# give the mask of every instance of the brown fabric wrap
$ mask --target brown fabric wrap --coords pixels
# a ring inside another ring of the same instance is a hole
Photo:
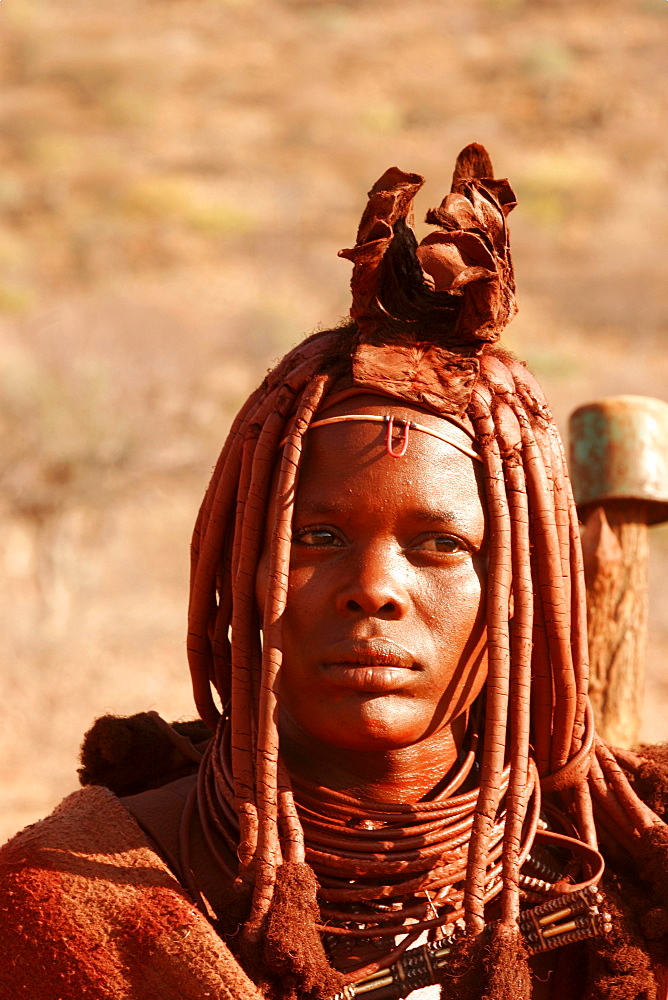
[[[261,996],[204,917],[200,914],[162,860],[154,852],[139,827],[111,792],[97,786],[69,795],[49,818],[24,830],[0,850],[0,997],[4,1000],[28,995],[33,1000],[96,1000],[108,997],[131,1000],[199,1000],[207,996],[219,1000],[260,1000]]]

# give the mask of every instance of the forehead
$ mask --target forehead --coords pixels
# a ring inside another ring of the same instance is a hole
[[[406,454],[399,458],[387,454],[387,424],[363,419],[367,416],[394,417],[396,423],[392,449],[400,450],[404,433],[402,421],[410,420],[433,429],[436,433],[450,435],[452,430],[465,441],[465,434],[445,420],[414,407],[371,396],[359,396],[317,413],[316,418],[357,415],[362,419],[328,424],[311,429],[307,432],[298,488],[297,503],[315,502],[320,494],[327,494],[343,507],[363,500],[386,502],[389,494],[396,504],[433,504],[440,507],[446,502],[462,510],[469,506],[476,515],[481,511],[482,483],[481,465],[448,443],[420,430],[410,430]]]

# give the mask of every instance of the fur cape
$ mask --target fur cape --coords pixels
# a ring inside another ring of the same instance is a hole
[[[23,830],[0,851],[0,999],[7,1000],[28,997],[32,1000],[187,1000],[261,1000],[261,995],[205,918],[201,915],[124,806],[108,788],[89,787],[68,796],[50,817]]]

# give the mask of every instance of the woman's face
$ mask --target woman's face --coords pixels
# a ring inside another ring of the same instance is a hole
[[[296,498],[287,605],[283,618],[283,661],[279,693],[284,726],[333,746],[353,750],[386,750],[410,746],[448,726],[476,697],[486,677],[484,586],[486,572],[485,519],[477,464],[448,444],[419,431],[411,431],[406,455],[397,459],[386,454],[384,424],[357,421],[323,426],[308,431]],[[414,419],[443,433],[449,424],[420,410],[359,396],[326,412],[327,417],[339,413],[394,414],[396,418]],[[258,601],[262,603],[266,590],[268,554],[265,550],[258,573]]]

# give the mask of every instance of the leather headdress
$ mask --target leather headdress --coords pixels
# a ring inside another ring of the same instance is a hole
[[[418,243],[412,225],[413,199],[425,180],[420,175],[406,173],[395,167],[388,169],[371,189],[354,248],[340,251],[340,255],[353,261],[351,318],[356,321],[359,332],[353,352],[353,376],[356,386],[372,386],[436,408],[441,412],[460,417],[465,411],[479,367],[478,357],[486,344],[494,343],[517,310],[506,217],[517,202],[507,179],[495,180],[490,158],[482,145],[470,144],[458,155],[451,190],[439,207],[428,211],[425,221],[439,228]]]

